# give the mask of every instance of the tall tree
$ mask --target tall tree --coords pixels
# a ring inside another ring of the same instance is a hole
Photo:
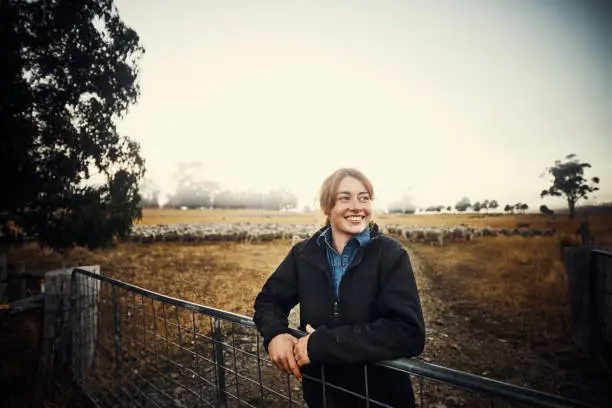
[[[460,212],[464,212],[465,211],[470,207],[471,207],[471,202],[469,198],[467,197],[463,197],[462,199],[458,201],[455,205],[455,209]]]
[[[138,34],[122,22],[112,0],[62,0],[48,1],[6,0],[0,2],[0,152],[0,220],[3,225],[15,225],[18,230],[57,250],[62,250],[75,244],[96,247],[108,244],[116,236],[126,236],[133,221],[141,216],[137,185],[144,175],[144,164],[138,143],[118,134],[115,123],[139,97],[137,62],[144,51],[139,42]]]
[[[489,208],[494,209],[492,210],[496,210],[499,206],[498,202],[495,200],[491,200],[489,203]]]
[[[586,162],[582,163],[577,159],[575,154],[570,154],[566,156],[564,161],[558,160],[554,162],[554,166],[547,168],[547,172],[553,176],[552,183],[549,189],[541,191],[541,198],[548,196],[556,196],[561,197],[565,196],[568,206],[570,219],[574,217],[576,204],[579,199],[588,199],[588,194],[600,189],[595,185],[599,183],[599,177],[591,177],[591,184],[584,176],[584,168],[591,168],[590,164]]]
[[[488,212],[488,210],[490,207],[490,201],[487,199],[486,199],[481,202],[481,209],[483,209]]]

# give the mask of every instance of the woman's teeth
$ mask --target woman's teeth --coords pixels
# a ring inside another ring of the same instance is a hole
[[[360,221],[364,218],[360,216],[349,216],[351,217],[347,217],[345,218],[351,221]]]

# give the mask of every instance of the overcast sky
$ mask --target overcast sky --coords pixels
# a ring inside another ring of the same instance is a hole
[[[141,63],[141,99],[120,124],[120,130],[141,143],[149,175],[166,193],[174,189],[172,174],[181,161],[202,161],[205,165],[200,178],[217,181],[223,188],[264,190],[283,187],[299,195],[300,206],[311,203],[323,179],[339,166],[358,166],[372,179],[380,203],[392,202],[408,189],[418,206],[456,203],[463,195],[475,200],[496,199],[502,204],[520,201],[537,208],[541,203],[564,205],[560,199],[544,201],[538,195],[550,179],[540,177],[546,167],[571,152],[594,166],[586,175],[602,177],[598,201],[612,201],[612,15],[603,2],[527,0],[521,1],[287,1],[115,0],[123,20],[138,32],[146,51]]]

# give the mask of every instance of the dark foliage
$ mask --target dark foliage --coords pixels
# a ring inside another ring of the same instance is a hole
[[[0,221],[23,234],[38,240],[41,244],[61,251],[76,244],[93,248],[105,245],[128,232],[133,220],[141,216],[137,186],[144,173],[144,163],[137,143],[118,134],[115,123],[139,97],[137,61],[144,51],[135,32],[122,22],[111,0],[54,0],[44,1],[6,0],[0,2],[0,146]],[[3,234],[4,240],[14,244],[14,234]]]

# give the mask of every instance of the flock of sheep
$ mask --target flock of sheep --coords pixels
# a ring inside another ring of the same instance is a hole
[[[222,241],[261,242],[270,241],[278,239],[290,239],[294,241],[304,239],[310,236],[321,227],[317,225],[288,224],[221,223],[203,223],[199,224],[169,224],[134,226],[127,241],[144,243],[163,242],[215,242]]]
[[[203,242],[236,241],[249,243],[270,241],[278,239],[285,239],[290,240],[294,243],[309,237],[321,227],[315,224],[270,224],[238,223],[203,223],[201,224],[169,224],[138,226],[134,226],[127,241],[144,243],[163,242]],[[492,237],[502,235],[508,236],[515,235],[522,236],[526,238],[536,236],[551,236],[555,234],[555,229],[514,228],[508,229],[484,228],[480,229],[463,226],[455,227],[434,227],[387,225],[381,227],[384,232],[390,235],[400,236],[410,241],[417,242],[423,242],[441,246],[447,241],[466,241],[480,237]]]
[[[391,235],[399,235],[410,241],[417,242],[423,242],[443,246],[445,240],[465,241],[480,237],[510,236],[515,235],[527,238],[537,236],[553,236],[556,232],[554,228],[539,229],[531,228],[508,228],[502,229],[486,227],[480,229],[463,226],[455,227],[430,227],[414,226],[386,225],[386,232]]]

